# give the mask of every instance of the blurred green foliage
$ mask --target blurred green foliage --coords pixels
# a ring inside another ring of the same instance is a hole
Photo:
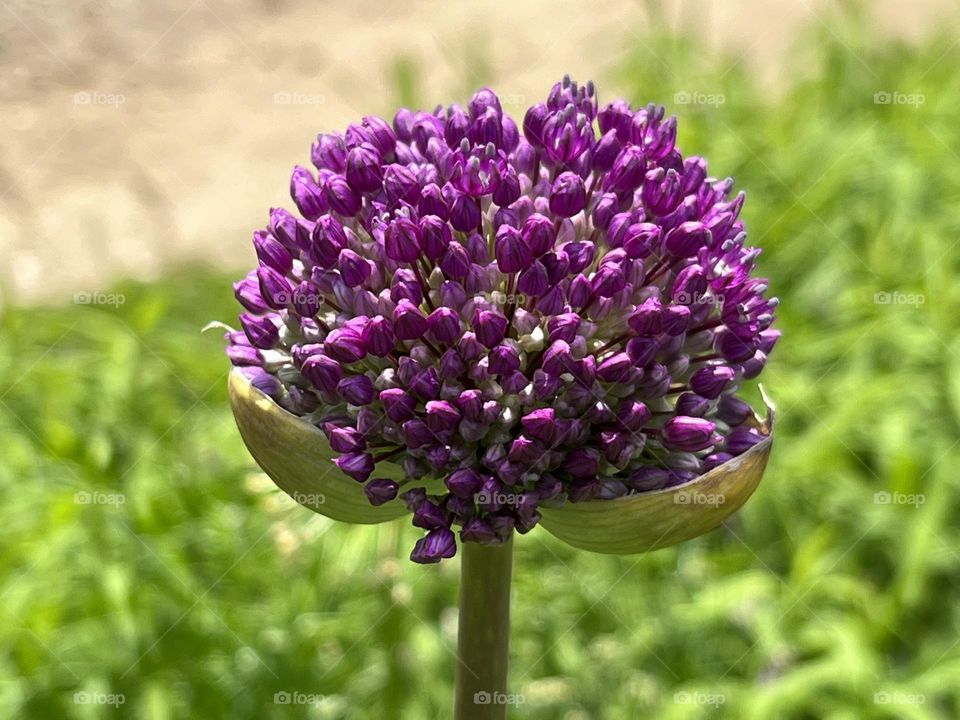
[[[732,175],[749,194],[745,215],[754,243],[765,247],[760,266],[783,301],[777,325],[786,333],[762,379],[779,405],[778,437],[768,475],[753,499],[726,528],[681,546],[640,557],[604,557],[573,551],[539,529],[517,542],[511,692],[524,695],[513,718],[744,718],[755,719],[954,718],[960,716],[960,531],[958,527],[960,439],[960,291],[956,245],[960,228],[960,53],[947,38],[912,48],[867,40],[857,22],[837,22],[798,47],[792,84],[765,89],[736,59],[708,57],[682,38],[635,38],[630,64],[602,91],[664,101],[681,116],[681,148],[709,156],[714,175]],[[234,428],[225,393],[226,364],[218,333],[199,334],[203,322],[235,315],[227,278],[188,270],[155,284],[120,286],[123,305],[8,309],[0,322],[0,716],[14,718],[448,718],[452,693],[457,561],[422,568],[405,560],[417,532],[402,522],[375,529],[336,525],[293,505],[254,470]],[[414,92],[409,67],[400,65],[405,96]],[[877,92],[900,93],[891,104],[874,103]],[[275,703],[275,693],[297,693],[288,705]],[[918,94],[923,104],[903,104],[903,96]]]

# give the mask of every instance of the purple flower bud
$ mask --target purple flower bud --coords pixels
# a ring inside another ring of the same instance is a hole
[[[439,264],[442,271],[447,278],[451,280],[462,280],[467,276],[471,266],[470,256],[460,243],[453,241],[447,247],[446,252],[441,259]]]
[[[291,271],[293,258],[285,246],[275,238],[262,230],[254,234],[253,242],[258,259],[264,265],[270,267],[282,275]]]
[[[635,145],[628,145],[622,149],[615,159],[612,168],[605,181],[604,190],[622,195],[633,191],[639,187],[644,178],[646,164],[642,149]]]
[[[703,247],[709,246],[711,238],[710,232],[703,223],[695,221],[688,221],[682,223],[668,232],[664,240],[664,247],[670,254],[676,257],[692,257]]]
[[[360,482],[366,482],[374,468],[373,456],[368,453],[355,452],[341,455],[333,461],[343,473]]]
[[[601,266],[593,279],[592,285],[594,293],[600,297],[611,297],[622,290],[626,287],[626,277],[622,269],[619,265],[612,263],[608,263]]]
[[[410,557],[411,561],[423,564],[436,563],[442,559],[451,558],[456,554],[456,541],[454,533],[446,528],[438,528],[430,532],[423,538],[417,541]]]
[[[366,348],[361,336],[356,331],[341,329],[335,329],[328,334],[324,343],[324,351],[330,357],[339,362],[347,364],[359,361],[366,356]]]
[[[491,349],[488,358],[488,368],[490,373],[498,375],[508,375],[519,369],[520,365],[520,359],[518,351],[514,347],[505,344],[501,344]]]
[[[586,204],[586,197],[583,179],[577,174],[570,172],[564,172],[559,175],[553,185],[550,196],[550,211],[561,217],[571,217],[582,211]]]
[[[676,336],[681,334],[686,331],[688,326],[691,315],[690,309],[681,305],[672,305],[664,308],[662,315],[662,332],[667,335],[672,336]]]
[[[436,435],[429,429],[424,421],[416,418],[403,422],[402,427],[405,442],[408,449],[415,450],[422,447],[436,442]]]
[[[517,394],[521,392],[530,384],[528,378],[522,373],[518,371],[501,375],[500,382],[503,391],[508,394]]]
[[[436,368],[431,367],[416,375],[410,385],[410,389],[419,396],[424,399],[436,398],[440,388],[440,382],[439,375]]]
[[[623,248],[629,258],[634,259],[647,258],[661,243],[662,232],[660,227],[651,223],[637,223],[629,225],[623,236]]]
[[[499,269],[504,273],[511,273],[518,272],[529,266],[532,260],[531,250],[518,230],[505,224],[497,232],[495,243],[495,255]]]
[[[398,217],[388,225],[384,234],[384,247],[387,257],[397,262],[412,262],[419,257],[420,249],[417,225],[405,217]]]
[[[281,383],[275,376],[268,374],[263,368],[252,366],[239,367],[239,371],[246,377],[253,387],[269,397],[277,400],[281,397],[283,390]]]
[[[526,218],[521,233],[526,243],[534,257],[538,257],[554,248],[556,234],[549,218],[539,213],[535,213]]]
[[[244,308],[254,314],[261,314],[268,311],[269,307],[264,300],[260,292],[259,280],[255,271],[251,271],[244,279],[238,282],[233,285],[234,295]]]
[[[396,164],[390,164],[385,167],[383,175],[383,187],[388,200],[392,204],[403,202],[416,206],[420,198],[420,188],[416,177],[410,169],[402,165]]]
[[[311,149],[311,160],[318,169],[325,169],[337,173],[344,172],[347,152],[343,136],[338,133],[320,134]]]
[[[715,429],[715,424],[701,418],[682,416],[676,416],[668,420],[664,425],[660,434],[662,442],[668,449],[689,452],[696,452],[705,449],[713,444],[713,433]]]
[[[601,363],[597,371],[598,376],[605,381],[616,383],[624,382],[625,378],[629,377],[634,365],[632,358],[625,352],[621,352],[609,357]]]
[[[368,352],[372,355],[382,357],[389,355],[393,351],[395,344],[395,336],[390,320],[378,315],[370,319],[363,328],[361,336]]]
[[[368,405],[372,402],[375,396],[375,389],[372,381],[367,375],[356,375],[347,377],[339,381],[337,388],[341,396],[349,403],[356,406]]]
[[[504,338],[508,322],[506,318],[498,312],[494,311],[476,310],[472,324],[476,335],[476,339],[483,345],[489,349],[496,347]]]
[[[379,398],[384,408],[385,413],[390,420],[396,423],[401,423],[414,417],[414,410],[416,406],[416,400],[405,391],[399,388],[390,388],[380,392]]]
[[[362,435],[356,429],[348,427],[338,427],[331,424],[328,424],[322,428],[328,439],[331,449],[338,453],[344,453],[363,452],[366,448],[366,443]]]
[[[229,359],[234,366],[263,366],[263,359],[258,349],[246,344],[232,344],[227,347],[226,351]]]
[[[536,259],[531,265],[521,272],[518,278],[517,288],[522,294],[534,297],[539,297],[546,293],[550,285],[547,271],[542,262]]]
[[[696,393],[707,399],[714,399],[718,398],[727,384],[733,380],[735,373],[733,369],[726,366],[706,366],[695,372],[690,380],[690,388]]]
[[[638,492],[645,492],[664,488],[670,483],[670,472],[662,468],[652,467],[641,467],[633,472],[626,480],[626,484],[632,489]]]
[[[427,319],[428,326],[432,336],[437,342],[447,344],[453,344],[461,337],[461,330],[460,319],[458,313],[447,307],[439,307],[430,314]]]
[[[494,191],[492,196],[493,202],[502,208],[510,205],[516,201],[521,195],[521,186],[517,172],[514,167],[509,167],[504,173],[500,179],[500,183]]]
[[[291,196],[303,216],[310,220],[315,220],[326,211],[327,206],[321,187],[315,182],[312,172],[300,166],[296,166],[291,179],[290,188]]]
[[[742,338],[735,333],[725,329],[717,333],[714,345],[717,352],[727,360],[736,363],[743,362],[753,357],[757,349],[757,345],[755,339],[751,337],[746,339]]]
[[[470,420],[475,420],[479,419],[483,403],[481,391],[474,389],[462,391],[456,401],[457,406],[462,412],[464,417]]]
[[[620,204],[620,200],[616,194],[610,193],[606,193],[600,198],[593,211],[592,218],[595,227],[601,230],[607,230],[612,220],[617,213]]]
[[[569,259],[569,273],[579,273],[584,270],[593,263],[595,252],[595,244],[586,242],[574,242],[566,244],[563,248]]]
[[[440,360],[439,369],[439,378],[442,380],[451,380],[460,378],[467,370],[467,365],[464,363],[456,349],[451,348],[444,352]]]
[[[343,216],[352,217],[359,212],[361,205],[361,197],[348,183],[345,177],[341,175],[332,175],[325,184],[325,197],[331,209]]]
[[[426,402],[427,425],[433,432],[454,431],[461,417],[460,411],[451,403],[447,401],[430,401]]]
[[[652,415],[648,408],[643,402],[632,400],[625,400],[617,410],[617,421],[619,425],[632,432],[638,431],[648,422]]]
[[[592,478],[596,476],[599,468],[599,452],[592,448],[582,447],[569,452],[562,468],[575,478]]]
[[[284,276],[269,266],[262,266],[257,270],[260,292],[261,296],[268,306],[277,310],[284,309],[290,302],[292,294],[292,285]]]
[[[395,481],[387,479],[375,479],[366,483],[364,490],[371,505],[376,506],[382,505],[396,498],[399,486]]]
[[[467,331],[461,338],[458,348],[459,354],[464,361],[469,363],[478,360],[484,353],[483,347],[479,342],[473,332]]]
[[[695,417],[702,417],[706,414],[710,407],[710,402],[706,399],[694,393],[683,393],[678,397],[675,408],[675,412],[680,415]]]
[[[765,354],[769,354],[781,336],[780,330],[770,329],[762,331],[759,335],[759,349]]]
[[[476,230],[480,224],[481,220],[481,212],[476,200],[472,197],[461,192],[454,190],[450,202],[450,221],[454,229],[465,232]]]
[[[717,452],[709,455],[703,459],[702,468],[703,472],[707,472],[725,463],[733,458],[732,454],[724,452]]]
[[[437,215],[424,215],[419,222],[419,241],[422,252],[429,259],[435,261],[443,255],[452,240],[452,235],[449,225]]]
[[[593,295],[593,287],[591,281],[581,274],[574,277],[570,284],[567,296],[567,300],[572,309],[582,309],[589,302]]]
[[[551,341],[561,340],[567,343],[573,342],[577,335],[581,322],[579,315],[572,313],[563,313],[550,318],[547,323],[547,329],[549,337]]]
[[[683,190],[680,176],[672,169],[665,171],[661,166],[647,172],[642,187],[642,198],[645,206],[653,215],[664,216],[676,209],[683,197]]]
[[[740,425],[754,414],[750,405],[733,395],[726,395],[721,397],[717,405],[717,417],[724,422],[732,426]]]
[[[372,145],[365,143],[350,149],[346,157],[345,176],[348,183],[358,193],[370,192],[380,189],[383,179],[383,173],[380,163],[380,155]]]
[[[316,388],[327,395],[336,395],[338,385],[343,376],[343,371],[339,363],[331,358],[320,354],[316,354],[308,357],[303,361],[300,370],[304,377]]]
[[[479,492],[483,483],[483,479],[475,470],[468,468],[463,468],[455,471],[448,476],[445,480],[445,485],[453,495],[460,498],[469,499]]]
[[[678,273],[671,292],[671,296],[674,302],[685,305],[693,305],[702,303],[702,299],[707,287],[707,279],[702,267],[696,264],[685,267]]]
[[[414,526],[429,530],[446,527],[448,523],[447,519],[442,509],[429,499],[414,496],[409,500],[413,506],[413,517],[412,522]]]
[[[357,287],[365,283],[370,276],[371,272],[371,267],[370,262],[353,251],[346,248],[340,251],[338,263],[338,267],[344,282],[350,287]]]
[[[394,332],[399,340],[416,340],[423,336],[428,330],[427,320],[420,309],[409,300],[401,299],[398,303],[394,315]]]
[[[542,369],[547,373],[554,375],[558,375],[571,370],[574,364],[569,344],[561,340],[555,340],[544,353],[542,363]]]
[[[329,215],[325,215],[319,218],[311,233],[310,239],[309,256],[324,268],[331,268],[338,260],[340,251],[347,245],[347,239],[343,227],[337,220]]]
[[[460,533],[461,542],[474,542],[485,545],[493,544],[496,539],[496,535],[490,522],[478,517],[473,517],[464,523]]]
[[[556,418],[554,408],[543,408],[530,412],[521,419],[521,425],[525,434],[538,441],[545,446],[549,447],[553,441],[556,430]]]
[[[257,317],[243,312],[239,318],[242,329],[252,346],[261,349],[272,349],[279,340],[279,327],[276,315],[268,315]]]
[[[542,457],[546,449],[534,440],[523,435],[521,435],[512,441],[508,454],[509,462],[527,465],[537,462]]]
[[[767,361],[767,357],[765,353],[758,351],[753,357],[746,361],[741,365],[742,371],[742,375],[744,379],[751,379],[755,377],[761,372]]]
[[[727,437],[725,445],[727,451],[733,455],[738,455],[742,454],[764,439],[764,436],[755,428],[742,425],[733,429]]]
[[[654,338],[642,337],[634,337],[629,340],[625,350],[637,367],[645,367],[654,360],[660,347],[658,340]]]

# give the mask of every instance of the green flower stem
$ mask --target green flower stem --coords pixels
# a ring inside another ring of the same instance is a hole
[[[504,720],[507,706],[503,701],[506,694],[510,624],[509,617],[512,563],[512,539],[500,546],[484,546],[470,542],[461,544],[461,578],[458,632],[458,663],[456,673],[455,708],[455,720]]]

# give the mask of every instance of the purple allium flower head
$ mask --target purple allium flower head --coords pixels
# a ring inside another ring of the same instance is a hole
[[[753,276],[759,250],[747,247],[740,214],[744,195],[732,195],[733,180],[710,178],[704,158],[682,156],[676,145],[676,120],[654,105],[634,109],[622,100],[599,107],[595,88],[566,79],[515,121],[491,89],[479,90],[466,105],[428,112],[400,109],[392,123],[370,116],[341,133],[321,134],[310,152],[315,171],[297,165],[289,187],[298,214],[277,207],[253,239],[258,265],[233,287],[242,308],[239,331],[228,333],[228,357],[262,392],[321,427],[343,473],[362,483],[372,505],[403,501],[413,514],[413,524],[427,531],[410,556],[416,562],[436,562],[456,553],[456,526],[462,542],[500,543],[538,523],[538,503],[605,501],[683,483],[747,451],[764,437],[750,425],[751,407],[737,396],[741,385],[761,372],[780,335],[772,326],[777,300],[767,296],[767,280]],[[381,464],[406,480],[378,477]],[[436,479],[431,493],[413,483]]]

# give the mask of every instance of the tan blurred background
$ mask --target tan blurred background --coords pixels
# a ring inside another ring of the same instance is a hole
[[[0,242],[2,295],[17,302],[40,299],[62,301],[77,291],[102,291],[116,276],[150,277],[177,263],[200,260],[239,269],[250,262],[249,232],[264,223],[270,205],[290,204],[285,189],[294,163],[309,164],[309,146],[317,131],[337,129],[366,113],[391,114],[407,86],[427,106],[466,98],[481,83],[494,83],[512,114],[519,115],[567,71],[579,79],[607,78],[651,25],[689,29],[702,38],[706,49],[724,49],[743,56],[742,62],[774,85],[797,34],[812,23],[830,24],[831,0],[698,0],[659,2],[620,0],[588,3],[566,0],[289,2],[282,0],[155,2],[35,2],[0,0],[0,97]],[[872,7],[874,29],[915,39],[934,26],[954,5],[948,0],[916,0],[908,4],[879,0]],[[601,101],[616,94],[615,82],[603,85]]]

